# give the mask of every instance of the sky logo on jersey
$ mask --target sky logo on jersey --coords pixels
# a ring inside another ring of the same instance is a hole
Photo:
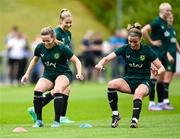
[[[174,37],[173,36],[170,40],[171,43],[176,43],[176,38]]]
[[[164,35],[166,37],[170,36],[170,34],[167,30],[166,32],[165,30]]]
[[[55,53],[54,55],[54,59],[59,59],[60,58],[60,54],[59,53]]]
[[[140,55],[140,60],[143,61],[145,60],[145,55]]]
[[[54,63],[47,61],[48,62],[44,62],[46,66],[50,67],[49,66],[56,68],[56,63]]]
[[[129,66],[135,68],[142,68],[143,66],[143,64],[130,63],[129,62]]]

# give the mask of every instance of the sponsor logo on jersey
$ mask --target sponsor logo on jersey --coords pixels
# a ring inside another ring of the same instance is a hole
[[[50,67],[49,66],[56,68],[56,63],[55,63],[48,61],[46,62],[44,62],[46,66]]]
[[[166,32],[165,30],[164,35],[166,37],[170,36],[170,34],[167,30]]]
[[[143,66],[143,64],[130,63],[129,62],[129,66],[135,68],[142,68]]]
[[[59,59],[60,58],[60,54],[59,53],[55,53],[54,55],[54,59]]]
[[[171,43],[176,43],[176,41],[177,41],[175,37],[172,37],[170,40]]]
[[[143,61],[145,60],[145,55],[140,55],[140,60]]]

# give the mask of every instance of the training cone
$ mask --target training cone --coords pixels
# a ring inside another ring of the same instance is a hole
[[[80,128],[89,128],[94,127],[92,125],[87,123],[82,123],[84,124],[80,124]]]
[[[13,129],[13,132],[27,132],[27,130],[25,128],[21,127],[15,127],[17,128]]]

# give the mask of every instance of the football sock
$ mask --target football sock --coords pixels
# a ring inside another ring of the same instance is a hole
[[[164,99],[168,99],[169,97],[169,83],[164,83]]]
[[[163,101],[163,94],[164,90],[163,92],[164,88],[164,83],[162,82],[157,82],[157,93],[158,99],[158,103],[162,103]]]
[[[49,103],[54,97],[52,96],[51,92],[50,92],[46,94],[44,98],[43,96],[43,101],[42,105],[43,107]]]
[[[158,80],[154,79],[151,79],[151,83],[152,83],[151,89],[149,93],[149,99],[150,101],[154,101],[155,97],[155,89],[156,81]]]
[[[63,94],[63,98],[64,106],[62,113],[61,117],[62,115],[64,117],[66,114],[67,109],[68,101],[69,96]]]
[[[33,100],[35,112],[37,116],[37,120],[42,120],[42,101],[43,99],[42,92],[36,91],[34,91],[34,100]]]
[[[118,115],[119,114],[118,111],[112,111],[113,116],[114,115]]]
[[[55,117],[55,121],[59,122],[60,117],[62,114],[63,109],[64,105],[63,98],[63,94],[59,93],[55,93],[54,96],[54,107]]]
[[[140,115],[142,104],[142,100],[138,99],[135,99],[133,102],[133,111],[132,118],[136,118],[138,120]]]
[[[116,89],[114,89],[108,88],[108,98],[110,106],[112,111],[118,111],[118,105],[117,107],[118,101],[118,97]]]

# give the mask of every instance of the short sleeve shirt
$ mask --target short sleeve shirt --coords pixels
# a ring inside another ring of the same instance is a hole
[[[72,39],[71,32],[69,31],[63,31],[60,27],[56,27],[55,30],[57,40],[59,40],[65,43],[64,44],[64,45],[69,48],[70,48],[71,44],[71,37]]]
[[[175,55],[176,55],[176,42],[177,44],[176,35],[176,31],[175,30],[171,25],[168,29],[168,30],[170,34],[170,36],[168,42],[168,46],[169,44],[168,50],[172,56]]]
[[[152,30],[151,35],[151,39],[154,40],[161,40],[162,44],[161,46],[157,47],[158,46],[153,46],[152,48],[157,54],[160,58],[165,56],[168,49],[168,38],[170,34],[169,34],[168,30],[168,26],[167,22],[158,16],[155,20],[150,23],[151,28]]]
[[[56,45],[52,48],[51,49],[47,49],[43,43],[39,43],[41,44],[38,44],[36,48],[35,47],[34,55],[40,57],[43,64],[45,68],[44,71],[45,74],[60,74],[68,72],[72,72],[71,71],[68,65],[68,59],[71,59],[72,55],[73,57],[73,53],[70,49],[63,45]]]
[[[140,49],[138,50],[134,50],[128,45],[126,45],[117,49],[114,51],[116,55],[117,56],[122,55],[124,57],[127,67],[127,71],[126,76],[128,76],[128,78],[141,79],[150,79],[150,72],[151,62],[153,62],[157,57],[157,56],[154,52],[149,46],[141,44]]]

